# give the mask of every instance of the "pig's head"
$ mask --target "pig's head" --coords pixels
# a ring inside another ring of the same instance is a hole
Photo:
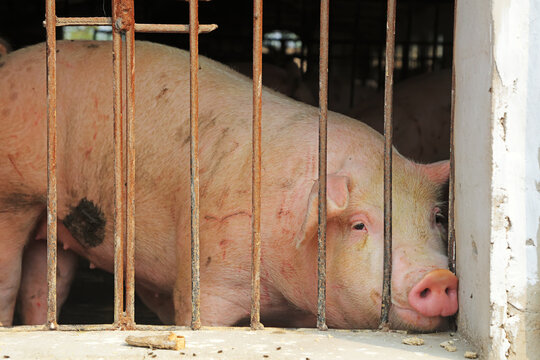
[[[457,310],[457,279],[447,268],[446,233],[441,221],[443,217],[440,200],[442,190],[448,179],[449,165],[448,161],[425,165],[415,164],[396,154],[393,167],[393,235],[392,304],[390,312],[390,326],[395,329],[435,330],[446,324],[445,317],[453,315]],[[378,327],[381,311],[381,297],[383,273],[383,250],[384,234],[382,170],[369,171],[348,169],[327,176],[327,321],[330,326],[346,328],[374,328]],[[317,244],[317,223],[318,184],[315,183],[310,194],[308,209],[301,229],[296,239],[298,249],[315,257]]]

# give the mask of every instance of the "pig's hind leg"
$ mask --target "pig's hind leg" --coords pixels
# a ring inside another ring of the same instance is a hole
[[[11,326],[12,324],[14,310],[20,283],[21,277],[22,262],[24,247],[34,229],[42,209],[30,207],[15,209],[5,204],[0,204],[0,326]]]
[[[47,320],[47,299],[48,295],[47,276],[47,245],[45,239],[38,239],[30,241],[24,252],[22,275],[19,293],[18,304],[18,308],[23,324],[30,325],[34,325],[45,324]],[[68,295],[70,287],[76,271],[77,261],[77,255],[73,252],[62,248],[60,242],[57,251],[57,277],[56,286],[57,308],[57,316]]]

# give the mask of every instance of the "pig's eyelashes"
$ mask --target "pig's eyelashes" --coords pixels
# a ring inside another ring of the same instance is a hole
[[[359,223],[355,223],[352,227],[354,230],[363,231],[367,231],[367,228],[364,223],[358,222]]]

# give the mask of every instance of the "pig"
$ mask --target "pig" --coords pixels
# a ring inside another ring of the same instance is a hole
[[[135,111],[136,167],[135,283],[138,296],[167,324],[188,325],[191,319],[189,133],[189,54],[182,50],[146,42],[136,42],[136,107]],[[235,325],[249,317],[251,297],[251,146],[252,84],[249,79],[210,59],[200,57],[199,79],[200,185],[200,238],[201,320],[203,325]],[[278,321],[288,326],[314,326],[317,302],[318,109],[264,88],[262,117],[261,316],[263,323]],[[114,214],[112,108],[112,55],[110,42],[59,42],[57,49],[57,141],[58,235],[59,247],[78,254],[100,269],[113,272],[113,218]],[[380,316],[383,261],[383,140],[380,134],[360,121],[329,111],[328,120],[327,217],[327,324],[337,328],[377,328]],[[11,326],[17,292],[37,270],[22,271],[24,251],[43,241],[39,235],[46,207],[46,125],[45,44],[40,44],[11,53],[0,69],[0,291],[0,323]],[[422,165],[406,159],[393,149],[393,253],[391,327],[398,329],[433,330],[446,326],[446,318],[457,311],[457,278],[448,270],[439,194],[450,173],[448,161]],[[43,266],[41,261],[23,266]]]
[[[292,60],[287,62],[283,67],[269,63],[263,63],[262,72],[262,79],[263,85],[299,101],[303,102],[310,105],[316,105],[317,101],[311,90],[303,80],[300,68]],[[233,69],[251,78],[254,64],[245,62],[229,64]]]
[[[394,136],[394,143],[401,153],[407,157],[425,163],[440,161],[449,157],[450,145],[451,91],[451,72],[448,68],[410,78],[396,84],[394,90],[394,108],[393,112]],[[370,97],[349,111],[349,115],[364,122],[378,131],[383,132],[384,101],[383,94],[379,93]]]

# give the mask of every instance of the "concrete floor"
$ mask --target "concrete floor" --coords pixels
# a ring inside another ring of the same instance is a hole
[[[350,359],[404,360],[409,359],[464,359],[464,351],[476,351],[457,335],[449,333],[423,334],[384,333],[372,331],[358,331],[330,330],[322,333],[314,329],[302,329],[294,330],[271,328],[256,332],[245,328],[213,329],[174,331],[178,335],[183,335],[186,339],[186,348],[180,351],[166,350],[153,350],[128,346],[124,339],[129,335],[148,335],[161,333],[156,331],[108,331],[104,332],[84,331],[58,331],[0,332],[0,359],[167,359],[195,358],[200,359],[293,359],[303,360]],[[425,340],[424,346],[402,345],[402,339],[414,336]],[[449,352],[439,346],[441,342],[452,340],[458,351]]]

